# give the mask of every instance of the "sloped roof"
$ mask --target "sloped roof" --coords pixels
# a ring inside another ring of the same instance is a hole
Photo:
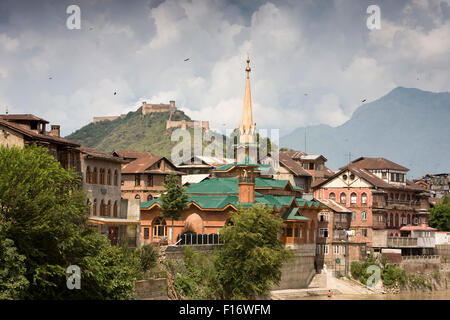
[[[359,158],[354,160],[348,164],[354,167],[362,169],[391,169],[401,171],[409,171],[409,169],[391,161],[384,158],[375,158],[361,157]]]
[[[282,217],[282,219],[287,220],[295,220],[310,221],[311,219],[301,215],[298,207],[294,208],[287,208],[283,214]]]
[[[122,169],[122,174],[143,173],[153,173],[157,174],[159,173],[164,174],[169,173],[166,171],[162,171],[159,169],[149,170],[150,167],[161,160],[165,160],[168,164],[175,168],[167,158],[163,157],[156,157],[153,156],[149,157],[142,157],[135,160],[125,165]],[[185,174],[174,170],[172,172],[180,175]]]
[[[308,172],[297,162],[291,157],[290,153],[284,152],[280,152],[279,155],[279,162],[294,174],[294,175],[299,176],[313,176]]]
[[[31,114],[1,114],[0,117],[0,119],[9,120],[15,121],[13,120],[20,121],[20,120],[27,121],[40,121],[48,124],[49,122],[46,120],[35,116]]]
[[[17,123],[12,122],[1,119],[0,120],[0,124],[5,126],[12,130],[20,133],[30,138],[35,140],[39,140],[56,143],[57,144],[62,144],[69,145],[73,147],[79,147],[80,145],[79,144],[69,140],[59,137],[48,134],[41,134],[29,129],[25,128]]]
[[[115,162],[124,163],[125,161],[121,158],[115,157],[109,154],[107,154],[97,150],[89,148],[85,146],[80,146],[78,149],[84,154],[85,154],[93,158],[94,158],[111,161]]]
[[[143,157],[153,157],[153,155],[149,152],[132,151],[118,150],[116,151],[114,151],[113,154],[116,153],[119,157],[126,158],[132,158],[137,159]]]
[[[349,209],[343,206],[331,199],[318,199],[318,201],[335,212],[342,213],[351,213],[353,212]]]
[[[189,184],[196,184],[204,180],[209,177],[209,174],[189,174],[187,175],[183,175],[182,178],[182,185]]]

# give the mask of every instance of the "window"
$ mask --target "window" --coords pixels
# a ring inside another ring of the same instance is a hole
[[[91,207],[91,203],[89,199],[88,199],[86,204],[87,206],[87,214],[90,215]]]
[[[309,163],[309,170],[314,170],[314,163]]]
[[[101,200],[100,207],[100,216],[104,216],[105,214],[105,207],[104,200]]]
[[[334,192],[331,192],[329,195],[329,199],[334,200],[335,200],[336,197]]]
[[[323,253],[326,255],[328,255],[329,251],[329,245],[324,245],[323,248]]]
[[[363,237],[367,237],[367,229],[362,229],[361,232],[361,236]]]
[[[135,199],[140,199],[140,195],[138,193],[135,197]]]
[[[117,186],[118,186],[118,173],[117,168],[114,173],[114,185]]]
[[[406,197],[407,201],[409,201],[411,200],[410,194],[407,194],[407,199]]]
[[[393,193],[390,193],[389,195],[389,199],[392,200],[394,200],[394,196]]]
[[[378,217],[378,221],[381,222],[383,222],[384,218],[383,220],[383,215],[379,215]]]
[[[97,169],[98,168],[94,167],[92,181],[92,183],[97,184],[98,182],[97,183],[98,176]]]
[[[156,218],[153,223],[153,235],[157,237],[165,237],[167,234],[167,227],[166,222],[164,219],[160,218]]]
[[[339,254],[339,246],[337,245],[333,245],[333,253],[335,254]]]
[[[347,175],[345,174],[342,176],[343,180],[347,180]]]
[[[144,240],[148,240],[149,238],[149,228],[144,228]]]
[[[153,197],[150,193],[147,197],[147,201],[149,201],[153,200]]]
[[[393,173],[391,173],[391,178],[390,179],[391,181],[395,181],[395,174]]]
[[[407,215],[407,224],[410,225],[411,223],[411,215]]]
[[[114,202],[113,211],[113,216],[116,217],[118,216],[118,210],[117,201]]]
[[[352,221],[356,220],[356,212],[352,212]]]
[[[355,175],[353,174],[354,173],[350,174],[350,180],[354,180],[355,179]]]
[[[319,216],[319,221],[321,222],[325,221],[329,221],[329,213],[327,212],[321,212]]]
[[[321,254],[321,245],[317,245],[316,248],[316,254]]]
[[[294,237],[298,237],[299,235],[299,231],[297,230],[299,230],[296,226],[294,229]]]
[[[107,185],[111,185],[111,183],[112,179],[111,181],[112,176],[111,169],[108,169],[107,178]]]
[[[340,203],[345,204],[346,202],[346,195],[345,193],[341,193],[340,196]]]
[[[367,195],[366,193],[362,193],[361,198],[362,205],[363,204],[367,204]]]
[[[86,170],[86,183],[91,183],[91,171],[89,165]]]
[[[104,183],[105,185],[105,169],[101,168],[100,171],[100,181],[99,183],[103,185]]]
[[[140,186],[140,176],[141,175],[137,174],[135,176],[135,186]]]
[[[367,214],[364,210],[361,214],[361,220],[365,221],[366,219],[367,221]]]
[[[398,228],[399,224],[399,214],[395,214],[395,226],[397,226]]]
[[[395,196],[395,200],[399,200],[399,193],[396,193]]]
[[[400,196],[400,200],[404,201],[405,199],[405,195],[403,192]]]
[[[106,214],[109,218],[111,215],[111,200],[108,200],[107,208],[107,212]]]
[[[153,177],[152,175],[148,175],[147,178],[148,178],[147,185],[151,187],[152,185],[153,187]]]
[[[287,227],[286,230],[286,236],[288,237],[292,237],[293,234],[292,227]]]
[[[319,231],[319,236],[323,238],[328,238],[328,228],[320,228]]]
[[[382,179],[387,179],[387,173],[386,172],[382,172]]]
[[[351,199],[350,203],[352,204],[356,204],[357,201],[357,197],[356,193],[352,192],[354,193],[351,193]]]
[[[300,227],[299,232],[299,237],[302,238],[303,237],[302,233],[303,229],[304,228]]]
[[[93,206],[93,215],[96,216],[97,214],[97,199],[94,199]]]

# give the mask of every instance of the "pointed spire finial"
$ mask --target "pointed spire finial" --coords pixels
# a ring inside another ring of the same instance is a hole
[[[6,114],[8,114],[8,106],[6,106]]]
[[[248,55],[247,62],[247,66],[245,70],[247,73],[247,78],[249,78],[249,74],[251,70],[249,63],[250,63],[250,59]]]

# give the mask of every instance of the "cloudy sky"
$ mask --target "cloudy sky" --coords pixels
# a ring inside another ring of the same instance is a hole
[[[138,109],[142,101],[158,103],[175,100],[177,105],[195,120],[210,120],[213,128],[237,127],[241,115],[245,78],[245,58],[250,54],[252,71],[251,77],[254,118],[258,128],[280,128],[282,135],[297,127],[322,123],[336,126],[346,122],[364,98],[369,102],[384,95],[397,86],[414,87],[435,92],[450,91],[450,0],[386,1],[316,0],[265,1],[253,0],[101,1],[62,0],[40,1],[0,0],[0,112],[4,113],[7,104],[10,113],[32,113],[62,126],[62,134],[66,135],[89,123],[94,116],[114,115]],[[77,4],[81,10],[81,30],[67,29],[67,6]],[[381,29],[369,30],[367,26],[367,6],[377,4],[381,11]]]

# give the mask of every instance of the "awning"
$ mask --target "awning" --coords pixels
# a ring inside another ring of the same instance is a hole
[[[114,218],[92,217],[91,217],[88,220],[88,222],[105,225],[139,225],[141,221],[137,220],[126,219]]]

